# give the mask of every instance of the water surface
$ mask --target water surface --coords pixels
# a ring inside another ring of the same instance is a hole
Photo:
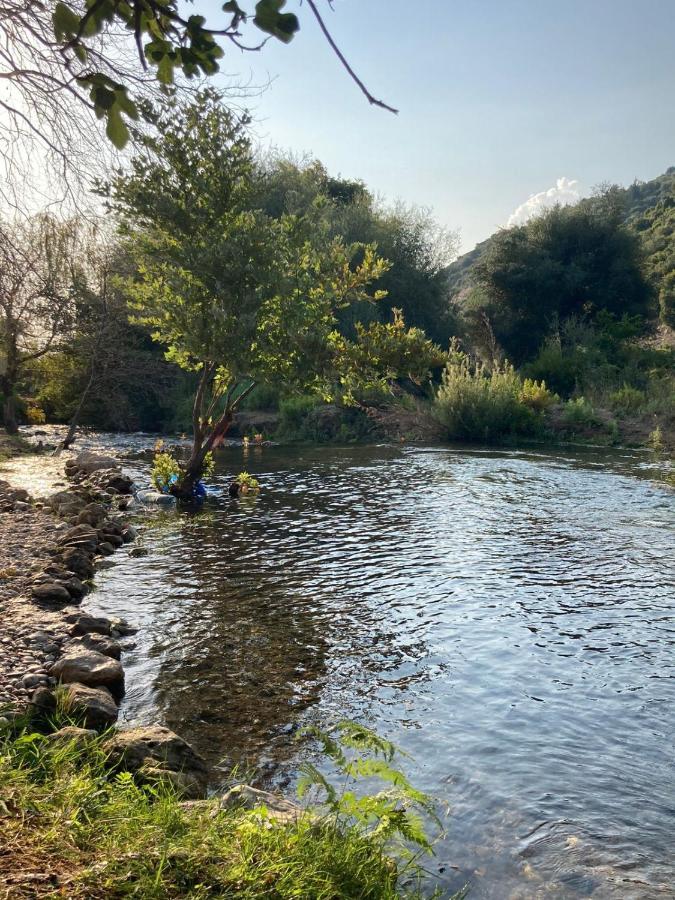
[[[140,560],[118,554],[88,604],[93,610],[124,615],[141,627],[134,650],[125,655],[128,687],[122,713],[129,722],[161,720],[193,742],[212,764],[217,782],[233,763],[255,768],[259,782],[290,789],[304,751],[293,738],[296,726],[348,717],[367,723],[413,754],[407,769],[417,784],[450,806],[446,833],[430,866],[448,892],[470,882],[472,898],[658,898],[675,896],[673,727],[675,707],[675,527],[672,492],[656,483],[652,456],[626,452],[491,452],[381,446],[337,449],[230,448],[221,455],[212,498],[199,516],[164,514],[143,536],[150,555]],[[263,490],[258,500],[232,500],[223,493],[231,474],[244,468],[258,476]]]

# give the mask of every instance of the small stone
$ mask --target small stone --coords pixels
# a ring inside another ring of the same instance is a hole
[[[23,676],[22,681],[23,688],[30,689],[45,684],[47,680],[47,674],[28,673]]]
[[[115,551],[115,547],[107,541],[104,541],[98,544],[98,552],[106,556],[112,555]]]
[[[149,552],[147,548],[142,546],[136,546],[130,550],[129,555],[134,558],[139,558],[147,556]]]

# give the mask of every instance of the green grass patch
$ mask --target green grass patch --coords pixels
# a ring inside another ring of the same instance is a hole
[[[391,852],[388,830],[359,824],[358,818],[340,815],[333,802],[324,815],[305,813],[292,824],[279,824],[263,809],[219,809],[216,800],[185,804],[169,785],[138,785],[129,772],[111,773],[107,767],[103,736],[82,745],[57,743],[27,727],[17,732],[6,728],[0,736],[0,882],[13,898],[35,897],[102,898],[261,898],[388,898],[421,896],[420,870],[413,859]],[[387,768],[386,778],[395,778]]]

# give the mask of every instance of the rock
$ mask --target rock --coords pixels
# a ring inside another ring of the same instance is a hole
[[[142,490],[137,492],[136,496],[139,501],[146,505],[150,505],[171,506],[175,505],[176,498],[171,495],[152,490]]]
[[[119,466],[116,460],[112,457],[87,451],[83,451],[76,456],[72,467],[66,467],[70,470],[75,470],[89,474],[104,469],[113,469],[119,470]]]
[[[47,681],[47,677],[46,673],[26,673],[21,680],[22,686],[27,689],[32,689],[42,685],[45,685]]]
[[[87,588],[80,579],[75,576],[72,576],[63,582],[64,585],[68,591],[72,599],[79,600],[83,598],[87,591]]]
[[[98,503],[90,503],[78,514],[78,524],[87,524],[97,529],[106,518],[107,512],[106,508],[102,505]]]
[[[92,578],[95,571],[93,563],[86,553],[78,549],[69,549],[64,552],[60,558],[64,567],[78,577],[84,580]]]
[[[56,698],[53,692],[44,686],[39,686],[34,692],[31,699],[31,703],[37,712],[47,716],[53,714],[56,710],[57,705]]]
[[[79,683],[73,683],[68,685],[63,697],[63,703],[66,710],[83,722],[86,727],[97,729],[106,728],[117,721],[118,713],[118,708],[109,690],[104,687],[95,688]]]
[[[51,508],[61,516],[77,515],[86,506],[87,502],[84,498],[76,494],[72,491],[60,491],[51,496],[48,501]]]
[[[111,632],[115,632],[121,636],[128,636],[135,635],[138,631],[138,629],[130,625],[124,618],[113,618],[110,622]]]
[[[116,549],[122,546],[124,542],[121,536],[117,534],[109,532],[104,532],[99,533],[99,536],[103,542],[110,544],[115,549]]]
[[[119,690],[124,680],[124,673],[121,664],[116,660],[97,651],[82,647],[70,649],[51,667],[50,674],[64,683],[78,683],[94,687],[102,686],[111,687]]]
[[[242,784],[234,787],[221,797],[218,805],[220,809],[230,809],[235,808],[254,809],[262,806],[266,809],[268,816],[281,824],[291,824],[297,821],[302,816],[307,814],[301,807],[279,795],[264,791]]]
[[[60,537],[58,542],[60,546],[76,548],[84,552],[93,554],[96,551],[99,540],[99,536],[96,530],[90,525],[81,523],[69,529]]]
[[[54,744],[74,744],[78,750],[83,748],[93,739],[97,738],[97,732],[92,729],[88,729],[75,726],[66,726],[46,736],[48,742]]]
[[[128,524],[123,527],[121,536],[124,543],[130,543],[134,541],[137,537],[137,531],[132,525]]]
[[[114,554],[115,548],[112,544],[107,541],[102,541],[98,546],[98,552],[104,555],[108,556]]]
[[[64,585],[53,582],[45,582],[47,583],[35,584],[32,588],[32,595],[35,600],[46,603],[69,603],[71,598],[70,593]]]
[[[142,546],[136,546],[130,550],[129,555],[134,558],[139,558],[147,556],[149,552],[147,548]]]
[[[136,773],[142,781],[154,782],[164,778],[176,785],[187,798],[197,799],[206,795],[208,776],[206,763],[193,749],[189,744],[169,729],[161,726],[148,726],[118,732],[104,745],[110,759],[115,767]]]
[[[111,628],[111,621],[103,617],[97,617],[78,612],[75,612],[64,615],[66,622],[73,624],[69,632],[71,636],[76,636],[94,633],[109,635]]]
[[[133,482],[131,478],[123,474],[114,474],[106,483],[107,489],[116,493],[124,495],[132,494],[133,489]]]
[[[115,640],[102,634],[94,633],[89,633],[72,639],[67,646],[68,650],[83,648],[93,650],[104,655],[117,660],[121,659],[122,646]]]

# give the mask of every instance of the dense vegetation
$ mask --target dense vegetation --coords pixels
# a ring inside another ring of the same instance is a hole
[[[5,223],[0,231],[5,266],[0,292],[6,365],[1,375],[5,424],[12,431],[15,419],[79,422],[101,428],[193,431],[195,472],[229,429],[287,440],[363,440],[390,431],[399,409],[398,436],[430,435],[455,439],[486,441],[571,437],[644,443],[657,428],[668,445],[675,430],[673,308],[675,293],[675,169],[646,184],[606,188],[574,206],[553,208],[521,226],[504,229],[453,264],[456,237],[438,228],[428,211],[378,202],[362,182],[332,177],[318,161],[254,152],[245,118],[229,112],[215,93],[207,92],[187,103],[178,95],[153,107],[153,132],[139,131],[130,166],[98,189],[108,198],[115,230],[40,215],[25,224]],[[540,393],[537,408],[521,402],[533,384]]]
[[[29,720],[0,723],[0,878],[14,898],[61,896],[84,898],[137,896],[143,898],[194,897],[361,898],[417,897],[420,871],[416,856],[408,847],[430,850],[418,811],[431,810],[427,798],[412,787],[402,773],[391,767],[397,749],[368,730],[351,722],[340,722],[331,733],[314,730],[306,736],[320,743],[340,777],[339,790],[310,764],[306,764],[300,781],[301,791],[315,790],[315,806],[277,820],[261,801],[254,808],[233,804],[219,807],[218,800],[183,803],[174,786],[164,780],[149,781],[109,765],[105,735],[73,729],[55,735],[54,728],[67,722],[57,714],[57,721]],[[371,786],[379,780],[385,789],[356,798],[351,787],[364,777]]]

